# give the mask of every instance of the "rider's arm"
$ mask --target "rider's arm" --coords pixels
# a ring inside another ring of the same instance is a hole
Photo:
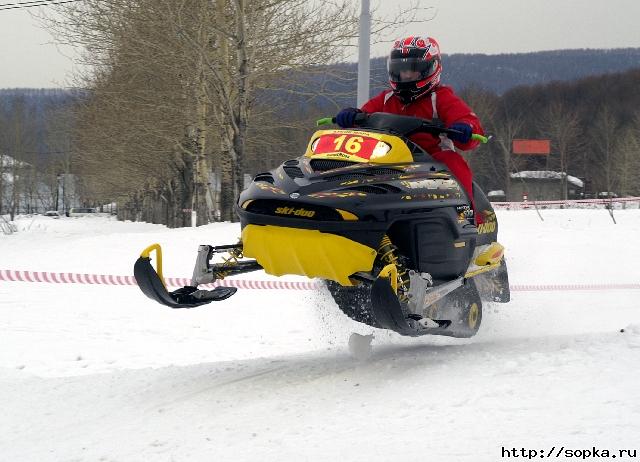
[[[451,88],[443,86],[438,89],[437,98],[437,108],[439,117],[447,127],[457,122],[469,124],[472,128],[472,133],[484,135],[484,131],[478,117],[464,101],[456,95]],[[479,145],[479,141],[472,140],[467,143],[453,142],[458,149],[465,151],[473,149]]]

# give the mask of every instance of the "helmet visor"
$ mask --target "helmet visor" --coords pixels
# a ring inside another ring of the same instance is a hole
[[[390,80],[394,82],[410,82],[424,80],[436,71],[438,61],[436,57],[429,60],[425,60],[421,58],[416,58],[408,57],[406,58],[389,58],[387,63],[389,76]]]

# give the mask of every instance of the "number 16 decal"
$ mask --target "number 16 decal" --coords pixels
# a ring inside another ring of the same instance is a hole
[[[329,156],[333,155],[344,154],[356,156],[368,160],[371,156],[378,142],[375,138],[353,134],[336,134],[332,133],[323,135],[318,139],[316,144],[312,147],[313,155],[320,155],[325,154]]]
[[[335,147],[335,151],[340,151],[344,143],[344,147],[347,152],[351,154],[357,154],[361,150],[364,139],[359,136],[351,136],[347,138],[347,135],[342,135],[334,140]],[[346,144],[345,142],[346,138]]]

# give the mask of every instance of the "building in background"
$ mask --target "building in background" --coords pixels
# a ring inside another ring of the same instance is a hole
[[[532,201],[563,200],[563,198],[574,199],[579,199],[583,198],[584,182],[578,178],[567,174],[563,172],[545,171],[522,171],[510,174],[511,180],[508,199],[506,200],[515,202],[527,200]]]

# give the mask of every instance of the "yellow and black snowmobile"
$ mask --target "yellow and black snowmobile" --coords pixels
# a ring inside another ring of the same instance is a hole
[[[477,333],[482,317],[482,300],[508,302],[510,295],[503,247],[497,241],[498,224],[490,204],[482,192],[474,185],[476,212],[482,214],[482,220],[476,220],[468,197],[452,174],[408,137],[421,132],[443,137],[452,131],[436,121],[384,113],[358,114],[355,128],[318,130],[314,133],[303,156],[284,163],[274,170],[256,175],[249,187],[241,194],[236,205],[242,228],[240,243],[221,246],[203,245],[199,247],[191,285],[169,293],[162,277],[160,261],[156,272],[149,259],[154,248],[161,260],[160,249],[157,245],[147,248],[135,264],[135,277],[140,288],[150,298],[174,308],[189,308],[228,298],[236,292],[235,288],[219,286],[212,290],[197,289],[199,285],[211,283],[233,275],[259,270],[275,276],[290,274],[323,279],[339,308],[356,321],[412,336],[430,334],[468,337]],[[212,263],[214,255],[227,254],[221,263]],[[475,139],[487,142],[486,138],[473,134]],[[322,119],[319,124],[331,123],[332,119]]]

